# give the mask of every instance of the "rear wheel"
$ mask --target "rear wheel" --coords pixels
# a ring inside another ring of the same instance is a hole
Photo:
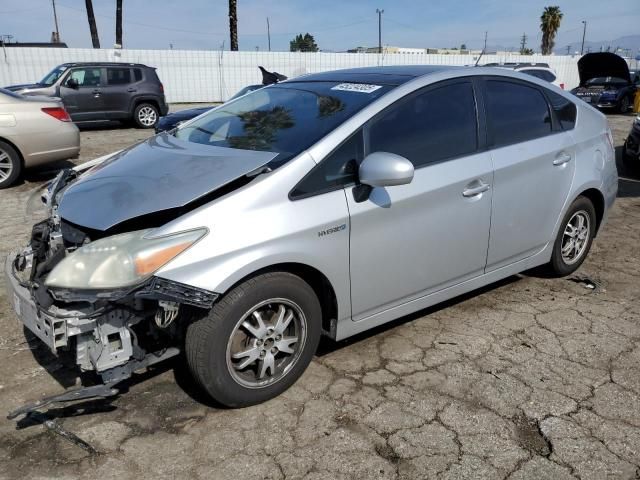
[[[22,162],[20,157],[16,150],[10,145],[4,142],[0,141],[0,189],[6,188],[13,184],[19,178],[22,171]]]
[[[626,114],[629,109],[630,105],[629,97],[628,96],[624,96],[620,101],[618,107],[619,112],[624,114],[625,112]]]
[[[566,276],[578,269],[585,259],[590,249],[595,232],[596,222],[596,214],[592,203],[588,198],[580,196],[573,203],[565,215],[554,245],[551,261],[549,265],[553,273],[559,276]]]
[[[135,108],[134,113],[134,120],[136,124],[139,128],[153,128],[157,123],[159,119],[159,113],[157,108],[153,104],[149,103],[141,103]]]
[[[217,302],[207,317],[193,323],[188,328],[185,347],[188,364],[193,375],[204,390],[215,400],[229,407],[242,407],[262,402],[281,394],[296,381],[310,363],[320,338],[321,308],[318,299],[309,285],[297,276],[282,272],[262,274],[239,285]]]

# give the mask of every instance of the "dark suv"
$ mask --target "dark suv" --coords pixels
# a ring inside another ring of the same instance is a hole
[[[114,120],[133,120],[140,128],[151,128],[155,126],[160,116],[167,115],[168,109],[164,94],[164,89],[154,69],[145,65],[129,63],[84,63],[68,63],[57,66],[38,83],[25,85],[16,85],[5,88],[26,95],[43,95],[60,97],[74,122]]]

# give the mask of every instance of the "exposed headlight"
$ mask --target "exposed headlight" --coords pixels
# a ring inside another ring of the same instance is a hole
[[[142,230],[113,236],[97,240],[80,248],[68,255],[56,265],[46,279],[45,284],[51,287],[86,289],[100,289],[128,287],[140,283],[181,253],[190,247],[207,233],[207,229],[198,229],[156,238],[146,238],[153,230]]]

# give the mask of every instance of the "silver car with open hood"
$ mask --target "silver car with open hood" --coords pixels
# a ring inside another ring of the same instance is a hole
[[[229,102],[200,117],[100,161],[84,171],[64,171],[51,183],[44,195],[50,218],[34,226],[30,245],[6,259],[7,282],[18,318],[54,352],[71,351],[80,370],[97,372],[103,383],[54,397],[46,402],[111,395],[118,391],[112,387],[137,370],[183,352],[195,379],[209,395],[227,406],[246,406],[272,398],[292,385],[309,364],[322,335],[339,340],[522,271],[544,264],[555,275],[567,275],[581,265],[616,196],[617,179],[611,135],[603,114],[545,81],[503,69],[416,66],[367,68],[315,74],[270,86]],[[34,409],[27,405],[13,415]]]

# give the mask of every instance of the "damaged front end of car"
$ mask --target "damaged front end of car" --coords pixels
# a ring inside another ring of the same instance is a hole
[[[102,383],[27,405],[9,414],[12,419],[49,403],[114,395],[113,385],[130,377],[133,372],[176,355],[181,351],[185,332],[190,322],[210,310],[219,294],[154,275],[158,270],[191,247],[210,232],[206,227],[159,235],[158,228],[198,207],[250,182],[259,168],[273,158],[274,154],[252,153],[242,162],[237,161],[237,152],[212,148],[205,156],[184,148],[175,154],[177,140],[165,135],[111,156],[86,171],[64,170],[52,181],[41,196],[47,212],[46,219],[33,226],[29,244],[23,249],[8,256],[5,263],[6,284],[11,302],[20,321],[55,354],[67,358],[71,357],[81,372],[95,372]],[[162,184],[168,177],[182,187],[169,194]],[[200,163],[195,171],[180,168],[180,160]],[[154,161],[152,169],[146,161],[149,156]]]
[[[5,267],[6,280],[16,314],[27,329],[48,346],[55,355],[70,354],[81,372],[96,372],[105,388],[98,390],[93,386],[75,395],[62,394],[51,401],[65,401],[117,393],[110,387],[132,376],[133,372],[179,354],[188,318],[210,309],[218,295],[214,293],[154,276],[154,272],[206,235],[207,229],[193,230],[170,236],[153,237],[153,228],[94,239],[90,234],[62,220],[57,214],[56,198],[64,183],[73,180],[74,175],[67,172],[60,175],[50,186],[42,199],[48,204],[49,218],[34,225],[29,246],[7,257]],[[41,401],[11,413],[10,418],[43,406]]]

